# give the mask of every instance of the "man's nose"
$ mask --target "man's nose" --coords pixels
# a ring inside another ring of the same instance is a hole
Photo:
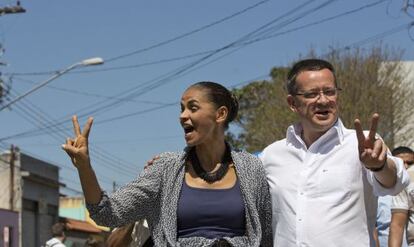
[[[329,99],[327,95],[325,95],[323,91],[320,91],[317,97],[317,102],[322,103],[330,102],[329,101]]]

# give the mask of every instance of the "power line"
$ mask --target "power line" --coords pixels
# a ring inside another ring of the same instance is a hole
[[[382,0],[367,4],[357,8],[329,17],[313,22],[294,28],[274,34],[271,34],[272,31],[275,31],[276,28],[279,29],[289,24],[295,20],[289,20],[276,26],[261,32],[262,37],[251,40],[245,42],[234,46],[244,46],[258,42],[264,40],[276,37],[289,33],[297,31],[313,26],[320,24],[342,17],[361,11],[365,9],[373,7],[389,0]],[[139,68],[145,66],[180,60],[212,53],[218,49],[214,50],[210,50],[191,54],[185,56],[181,56],[173,58],[164,59],[140,64],[132,65],[120,66],[105,68],[88,69],[79,71],[74,71],[69,73],[90,73],[130,69]],[[55,71],[50,71],[48,72],[20,73],[5,73],[5,75],[43,75],[55,73]],[[321,7],[325,7],[328,1],[312,9],[311,12],[318,9]],[[302,18],[306,15],[310,13],[309,11],[299,14],[296,18]],[[270,34],[263,35],[269,32]]]
[[[201,55],[206,54],[210,54],[218,52],[219,48],[214,50],[200,52],[192,54],[186,56],[176,57],[178,58],[165,59],[153,62],[136,65],[124,66],[95,70],[76,71],[72,73],[85,73],[99,71],[104,71],[137,67],[152,64],[162,63],[163,62],[174,61]],[[299,6],[294,8],[283,15],[278,17],[265,25],[250,33],[243,38],[248,38],[248,36],[252,35],[256,32],[261,30],[274,23],[280,20],[306,6],[313,2],[315,0],[310,0]],[[49,71],[47,72],[43,72],[21,73],[5,73],[5,75],[20,75],[18,76],[25,75],[43,75],[56,73],[56,71]],[[268,1],[268,0],[258,3],[248,8],[239,12],[244,12],[261,4]],[[127,54],[134,54],[137,52],[141,52],[150,48],[156,48],[150,45],[150,47],[141,49]],[[316,9],[323,7],[328,4],[336,0],[330,0],[317,7]],[[114,59],[123,56],[128,55],[126,54],[111,59]],[[192,34],[195,31],[191,31],[186,34]],[[160,43],[160,44],[170,41],[168,40]],[[218,22],[220,24],[221,20],[212,23]],[[106,59],[106,63],[108,63],[108,59]],[[174,38],[169,40],[176,40]],[[159,46],[157,44],[153,46]],[[212,24],[206,25],[211,26]],[[227,17],[223,19],[230,18]],[[304,16],[300,17],[303,18]]]
[[[90,144],[90,149],[95,151],[94,158],[103,162],[102,165],[110,169],[114,169],[118,172],[121,172],[127,176],[130,176],[132,171],[135,168],[131,168],[131,170],[127,170],[124,168],[129,166],[126,163],[122,164],[124,161],[118,157],[114,157],[106,152]],[[25,108],[21,107],[20,104],[15,106],[24,113],[20,115],[34,125],[38,125],[37,121],[33,121],[37,116],[41,117],[45,123],[48,123],[48,118],[49,116],[38,108],[33,105],[29,105],[24,102],[21,103],[25,106]],[[57,128],[53,131],[49,131],[48,134],[52,136],[56,140],[59,142],[64,140],[65,136],[61,134],[66,133],[66,137],[70,135],[70,133],[66,132],[62,129]],[[71,169],[75,170],[71,165]],[[42,122],[40,125],[44,125]],[[116,166],[116,170],[114,167],[112,166]],[[36,113],[36,115],[32,114]]]
[[[58,87],[50,85],[46,87],[55,90],[73,94],[86,96],[89,97],[93,97],[106,99],[113,100],[118,100],[121,98],[117,98],[110,96],[106,96],[98,94],[90,93],[85,92],[76,90]],[[167,104],[163,102],[151,101],[139,100],[133,99],[129,101],[131,102],[140,103],[156,105],[164,105]],[[18,77],[13,76],[12,79],[16,79],[23,82],[27,82],[33,84],[37,82],[34,82],[34,81]]]
[[[348,50],[353,47],[358,47],[370,43],[401,31],[406,30],[413,26],[414,26],[414,22],[409,22],[411,23],[404,24],[374,35],[359,41],[346,45],[341,48],[336,49],[332,50],[335,52],[339,52],[343,51]],[[18,138],[31,137],[29,136],[43,134],[43,131],[47,129],[45,126],[44,128],[32,129],[27,131],[12,135],[6,137],[0,138],[0,141],[9,140],[9,139]],[[130,113],[123,115],[117,117],[119,118],[124,118],[142,114],[162,109],[163,108],[151,108],[143,110],[136,112]],[[116,118],[109,118],[104,120],[105,123],[116,120]],[[244,82],[233,85],[238,86],[247,83],[252,80],[249,80]],[[166,103],[166,106],[171,105],[178,104],[178,102],[173,102],[169,103]],[[266,75],[262,75],[257,78],[263,78]],[[47,126],[47,127],[52,127],[56,125]],[[100,125],[100,122],[95,123]]]
[[[170,72],[163,75],[159,76],[160,80],[156,78],[144,84],[148,84],[144,87],[142,83],[133,88],[123,92],[117,95],[117,97],[123,94],[128,94],[122,98],[125,99],[131,99],[146,93],[162,85],[164,85],[168,82],[177,77],[190,69],[220,52],[231,48],[238,43],[251,36],[257,32],[264,29],[300,9],[304,7],[315,0],[310,0],[295,8],[263,25],[253,31],[234,41],[193,62],[180,67]],[[99,102],[90,106],[83,108],[88,110],[84,113],[78,113],[84,110],[77,111],[80,118],[83,118],[89,115],[97,114],[101,111],[116,107],[123,101],[108,102]],[[322,5],[318,5],[318,9],[331,3],[336,0],[331,0],[326,2]],[[102,103],[106,104],[91,110],[90,108],[96,105]],[[317,11],[316,7],[313,11]]]
[[[285,34],[300,30],[305,28],[319,24],[339,18],[345,16],[355,13],[367,8],[373,7],[379,4],[390,0],[381,0],[349,11],[330,17],[304,25],[281,32],[274,34],[263,35],[263,34],[268,33],[275,29],[275,27],[262,32],[263,37],[257,38],[240,44],[235,46],[241,47],[258,42],[264,40],[272,38]],[[179,57],[166,59],[140,64],[135,65],[119,66],[115,67],[105,68],[90,69],[82,71],[75,71],[71,73],[89,73],[119,70],[137,68],[144,66],[179,60],[202,55],[214,52],[215,50],[210,50],[208,51],[200,52]],[[289,24],[285,22],[280,24],[277,28],[280,28]],[[327,4],[325,3],[313,9],[315,10],[323,7]],[[301,19],[304,17],[305,12],[298,15]],[[236,51],[233,51],[228,53],[230,54]],[[220,59],[215,59],[213,62],[218,60]],[[211,61],[207,64],[213,63]],[[292,23],[292,20],[288,21]],[[44,73],[50,73],[49,71]],[[189,72],[194,70],[194,69]]]
[[[173,42],[189,36],[207,29],[216,25],[220,24],[233,18],[243,14],[269,1],[270,0],[263,0],[259,2],[247,7],[247,8],[241,10],[230,15],[215,21],[209,24],[200,27],[185,33],[166,40],[160,42],[156,44],[130,52],[107,59],[104,60],[106,64],[114,61],[134,55],[147,51],[160,47]],[[57,73],[55,69],[54,71],[41,72],[25,73],[8,73],[8,75],[41,75]],[[133,65],[133,67],[139,67],[143,65]],[[166,60],[161,62],[167,62]],[[156,62],[158,63],[162,61]]]
[[[199,56],[204,55],[210,53],[215,50],[207,50],[209,51],[198,52],[183,56],[173,57],[174,58],[169,58],[138,64],[133,65],[117,66],[105,68],[95,69],[81,69],[77,71],[73,71],[67,73],[69,74],[80,74],[100,72],[110,71],[117,70],[132,69],[144,67],[146,66],[159,64],[176,61],[182,60]],[[4,73],[4,75],[9,76],[33,76],[48,75],[56,73],[56,71],[44,71],[42,72],[22,72]]]
[[[162,109],[168,107],[176,105],[180,103],[177,101],[175,102],[168,103],[163,106],[146,109],[135,112],[124,114],[94,122],[94,125],[98,125],[110,122],[116,121],[134,116],[140,115]],[[267,75],[256,76],[255,78],[241,82],[237,83],[233,85],[229,86],[229,88],[234,88],[238,86],[243,85],[250,82],[264,77],[269,75],[265,74]],[[6,138],[9,139],[19,137],[31,137],[26,134],[30,134],[30,131],[22,133],[18,136],[14,136],[10,138]],[[36,132],[32,131],[31,133],[32,135],[30,136],[42,134],[42,132]],[[64,130],[68,130],[72,128],[67,128]],[[2,140],[1,138],[0,141]]]
[[[110,62],[133,55],[159,47],[191,35],[211,27],[221,23],[237,16],[247,12],[250,10],[255,8],[269,1],[270,0],[264,0],[235,13],[229,16],[223,18],[219,20],[213,22],[209,24],[196,29],[186,33],[179,35],[175,37],[147,47],[121,55],[112,58],[106,59],[106,63]]]
[[[208,56],[201,59],[185,67],[184,66],[180,69],[174,73],[170,75],[165,79],[160,79],[162,80],[157,81],[157,84],[152,84],[144,88],[137,92],[130,94],[122,99],[130,99],[134,97],[138,96],[149,91],[162,84],[164,84],[166,79],[170,79],[174,77],[187,70],[196,64],[215,54],[210,54]],[[243,38],[249,37],[253,34],[257,32],[266,28],[275,22],[288,15],[294,12],[312,2],[311,0],[300,6],[295,8],[282,16],[272,20],[272,21],[267,23],[254,31],[250,33],[230,44],[215,51],[214,53],[216,53],[221,50],[229,49],[233,44],[237,44],[237,42],[243,41]],[[80,117],[84,117],[91,114],[96,113],[105,109],[112,107],[112,108],[120,103],[120,101],[116,101],[115,103],[110,103],[109,105],[105,105],[94,109],[80,115]],[[305,13],[302,13],[300,16],[296,17],[293,21],[299,20],[297,19],[302,18],[306,15],[313,12],[333,2],[334,1],[327,1],[322,4],[316,7]],[[67,121],[65,119],[64,122],[57,122],[53,126],[62,124]],[[133,91],[134,89],[139,89],[142,84],[137,86],[139,87],[134,87]],[[97,104],[92,105],[92,106],[102,103],[98,102]],[[123,94],[123,93],[116,95],[118,96]],[[130,92],[131,88],[127,91]],[[90,105],[88,108],[89,109]]]
[[[332,17],[326,18],[322,20],[303,26],[299,27],[302,28],[303,28],[306,26],[315,25],[316,23],[320,23],[323,21],[331,20],[335,18],[337,18],[346,14],[349,14],[358,10],[371,6],[371,7],[384,1],[379,1],[368,5],[363,6],[357,9],[340,14]],[[119,118],[123,118],[139,114],[159,109],[157,108],[153,109],[149,109],[133,113],[130,113],[125,115],[112,118],[106,120],[105,122],[108,122],[113,121]],[[298,28],[294,29],[297,30],[298,30]],[[176,103],[172,103],[170,104],[174,104]],[[325,2],[328,3],[330,2]]]
[[[151,108],[131,113],[129,113],[117,116],[118,117],[108,118],[100,121],[96,121],[95,120],[94,125],[98,125],[115,121],[134,116],[140,115],[162,109],[163,107],[153,107],[155,108]],[[27,131],[16,135],[0,139],[0,143],[3,139],[9,140],[7,139],[13,139],[25,137],[32,137],[38,135],[45,134],[45,132],[33,131]],[[229,88],[234,88],[248,83],[268,76],[268,74],[264,74],[264,75],[257,76],[249,80],[248,80],[231,85]],[[177,101],[175,102],[167,103],[166,106],[172,106],[177,105],[180,103]],[[64,130],[69,130],[72,128],[67,128]],[[52,131],[48,131],[49,134]],[[44,130],[43,128],[39,130]]]
[[[266,35],[262,37],[248,41],[242,45],[246,45],[268,39],[280,36],[289,33],[307,28],[313,26],[321,24],[342,17],[350,15],[368,8],[370,8],[390,0],[379,0],[381,1],[374,2],[354,9],[329,17],[313,22],[294,28],[274,34]]]
[[[299,6],[289,11],[285,14],[281,16],[276,18],[239,39],[203,57],[192,63],[188,64],[168,73],[160,77],[164,79],[161,79],[150,84],[141,88],[142,83],[137,86],[139,87],[134,87],[132,90],[140,89],[140,91],[132,92],[131,94],[131,88],[127,91],[117,95],[118,96],[127,93],[123,100],[116,100],[114,103],[112,102],[103,106],[90,110],[90,107],[99,104],[107,102],[99,102],[88,107],[88,111],[85,113],[80,113],[84,110],[76,111],[81,119],[87,116],[87,115],[96,114],[103,110],[107,110],[109,108],[113,108],[117,106],[125,100],[134,98],[150,91],[160,86],[165,84],[169,81],[200,63],[205,60],[222,51],[230,48],[239,42],[266,28],[270,26],[274,23],[302,8],[314,1],[315,0],[310,0]],[[335,1],[331,0],[325,2],[317,7],[308,12],[307,14],[317,10]],[[305,14],[300,15],[302,16],[296,18],[296,20],[304,17]]]

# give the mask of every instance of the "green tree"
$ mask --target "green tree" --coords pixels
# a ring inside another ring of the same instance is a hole
[[[407,129],[407,124],[414,111],[412,104],[412,90],[403,83],[405,73],[401,68],[401,51],[379,46],[367,50],[357,49],[340,52],[333,50],[322,58],[331,62],[335,66],[338,85],[342,88],[339,97],[340,116],[346,127],[353,128],[354,119],[359,118],[368,130],[371,116],[377,111],[380,115],[379,133],[392,149],[396,134],[402,130],[413,132],[414,128]],[[239,100],[240,106],[239,115],[235,122],[236,129],[228,135],[233,145],[251,152],[259,151],[276,140],[284,139],[286,132],[286,128],[296,121],[296,116],[289,108],[286,102],[286,93],[284,89],[288,68],[278,67],[272,69],[270,74],[271,80],[256,81],[234,91]],[[310,51],[308,57],[314,57],[314,52]]]

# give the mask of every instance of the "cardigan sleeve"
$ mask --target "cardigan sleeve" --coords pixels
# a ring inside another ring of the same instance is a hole
[[[97,224],[110,227],[116,227],[128,224],[153,215],[153,211],[160,207],[160,190],[162,183],[162,178],[163,168],[166,164],[168,159],[163,154],[159,159],[154,162],[154,164],[144,169],[136,179],[122,187],[109,196],[105,191],[102,192],[101,201],[97,204],[87,204],[87,208],[90,214],[90,216]]]
[[[259,203],[258,208],[260,220],[261,224],[262,232],[261,246],[265,247],[269,246],[269,247],[273,246],[272,225],[272,212],[271,197],[267,180],[263,165],[259,160],[260,166],[258,174],[259,188],[259,192],[260,194],[258,202]]]

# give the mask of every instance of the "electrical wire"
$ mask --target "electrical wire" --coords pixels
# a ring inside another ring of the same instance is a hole
[[[213,22],[209,24],[198,28],[186,33],[179,35],[175,37],[147,47],[121,55],[112,58],[106,59],[106,62],[110,62],[141,53],[167,44],[178,40],[196,33],[207,29],[237,16],[247,12],[269,1],[270,0],[265,0],[257,3],[248,7],[229,16],[227,16],[219,20]]]
[[[111,96],[107,96],[98,94],[85,92],[77,90],[70,89],[58,87],[50,85],[48,85],[45,87],[54,90],[72,94],[85,96],[90,97],[94,97],[102,99],[111,100],[119,100],[119,98],[115,98]],[[144,104],[157,105],[164,105],[167,103],[163,102],[140,100],[133,99],[128,102],[140,103]],[[13,76],[12,78],[13,80],[17,80],[22,82],[26,82],[32,84],[36,84],[36,82],[35,81]]]
[[[351,10],[343,12],[339,14],[316,21],[297,27],[274,34],[266,35],[262,37],[248,41],[248,42],[242,44],[242,45],[246,45],[268,39],[276,37],[307,28],[313,26],[317,25],[343,17],[350,15],[355,13],[378,5],[389,0],[380,0]]]
[[[94,151],[93,159],[94,158],[102,162],[101,164],[106,167],[124,175],[130,177],[130,175],[135,173],[134,168],[126,169],[128,165],[121,159],[117,157],[113,157],[113,155],[109,155],[106,151],[103,151],[99,148],[90,145],[91,150],[95,150]],[[42,117],[47,124],[47,115],[39,109],[35,109],[33,105],[29,105],[24,102],[16,106],[19,110],[23,112],[23,114],[19,114],[28,121],[36,126],[38,122],[32,120],[38,116]],[[66,137],[61,133],[65,133],[62,129],[57,129],[54,131],[50,131],[48,134],[52,136],[56,140],[59,142],[63,141]],[[71,165],[70,168],[71,170],[76,171]],[[71,134],[66,132],[67,137]],[[110,180],[112,179],[107,177],[106,179]],[[24,104],[24,108],[20,106]]]
[[[375,3],[374,4],[378,3],[383,1],[379,1]],[[112,119],[108,119],[108,120],[112,120]],[[330,18],[333,18],[333,17],[330,17]],[[341,14],[342,15],[345,13]],[[326,3],[328,3],[327,1]],[[363,7],[360,7],[363,8]],[[302,28],[303,28],[303,25]],[[156,110],[156,109],[153,109]],[[372,5],[372,4],[371,4]],[[348,11],[349,12],[349,11]],[[349,14],[349,13],[348,13]],[[319,21],[320,22],[320,21]],[[147,112],[147,111],[146,112]],[[133,115],[133,114],[132,114]]]
[[[143,87],[144,83],[141,83],[131,89],[129,89],[114,97],[120,97],[124,94],[128,95],[121,97],[124,99],[131,99],[139,96],[157,88],[162,85],[165,85],[173,79],[175,79],[186,71],[192,68],[198,64],[208,59],[218,53],[225,50],[230,48],[239,42],[245,39],[250,37],[255,33],[268,27],[299,9],[304,7],[315,0],[310,0],[295,8],[263,25],[251,32],[247,34],[235,41],[222,47],[207,55],[191,63],[187,64],[145,83],[147,85]],[[114,102],[99,102],[92,105],[88,106],[83,109],[76,111],[79,118],[84,118],[90,115],[96,115],[103,111],[107,111],[116,107],[120,105],[123,101],[118,100]],[[324,6],[328,4],[336,0],[331,0],[324,2]],[[322,5],[318,5],[318,10]],[[62,121],[56,124],[64,123]],[[313,11],[317,11],[316,7]],[[98,105],[104,104],[102,106]],[[94,106],[99,106],[94,108]],[[74,113],[69,115],[76,114]]]
[[[136,50],[120,55],[111,58],[105,59],[105,63],[107,64],[114,61],[142,53],[153,49],[158,48],[173,42],[184,38],[205,30],[212,27],[225,22],[231,19],[243,14],[260,6],[269,1],[270,0],[263,0],[258,2],[243,9],[225,17],[190,31],[160,42],[147,47]],[[6,73],[6,75],[42,75],[53,74],[57,72],[57,70],[52,71],[27,73]],[[71,71],[67,73],[72,73]]]
[[[122,100],[118,100],[110,103],[103,106],[98,107],[92,110],[87,111],[86,113],[82,113],[83,110],[77,111],[80,119],[85,117],[89,115],[95,114],[95,115],[104,110],[106,111],[110,108],[114,109],[113,108],[119,105],[126,99],[131,99],[141,95],[162,85],[164,85],[169,81],[174,78],[203,61],[223,50],[227,49],[236,44],[244,39],[249,37],[255,33],[268,27],[299,9],[304,7],[315,0],[310,0],[281,16],[276,18],[255,30],[249,33],[243,37],[213,52],[194,62],[184,66],[166,75],[166,78],[157,81],[147,86],[141,87],[142,84],[139,84],[135,89],[142,89],[139,91],[131,93],[131,89],[124,93],[128,93]],[[334,1],[333,0],[329,1],[325,1],[324,6]],[[318,7],[313,9],[312,11],[315,11],[324,5],[319,5]],[[64,122],[61,122],[56,124],[56,126]],[[102,103],[103,102],[98,102],[98,105]],[[301,18],[304,18],[303,14]]]
[[[362,40],[358,41],[335,50],[338,52],[342,50],[347,50],[352,47],[356,47],[364,45],[386,37],[393,34],[407,29],[413,26],[414,22],[409,22],[411,23],[401,25],[385,31],[374,35]],[[43,128],[33,129],[16,134],[1,138],[0,140],[8,140],[14,138],[23,138],[30,137],[36,135],[43,134],[46,129],[59,125],[61,122],[56,123]],[[122,115],[117,117],[125,118],[126,117],[139,115],[145,113],[151,112],[162,108],[154,107],[156,108],[151,108],[132,113],[129,113],[124,116]],[[166,103],[164,107],[168,107],[168,105],[173,105],[178,103],[176,101],[171,103]],[[104,122],[109,122],[115,120],[112,118],[108,119],[105,119]],[[95,123],[100,125],[100,122]],[[64,120],[67,121],[69,120]]]

